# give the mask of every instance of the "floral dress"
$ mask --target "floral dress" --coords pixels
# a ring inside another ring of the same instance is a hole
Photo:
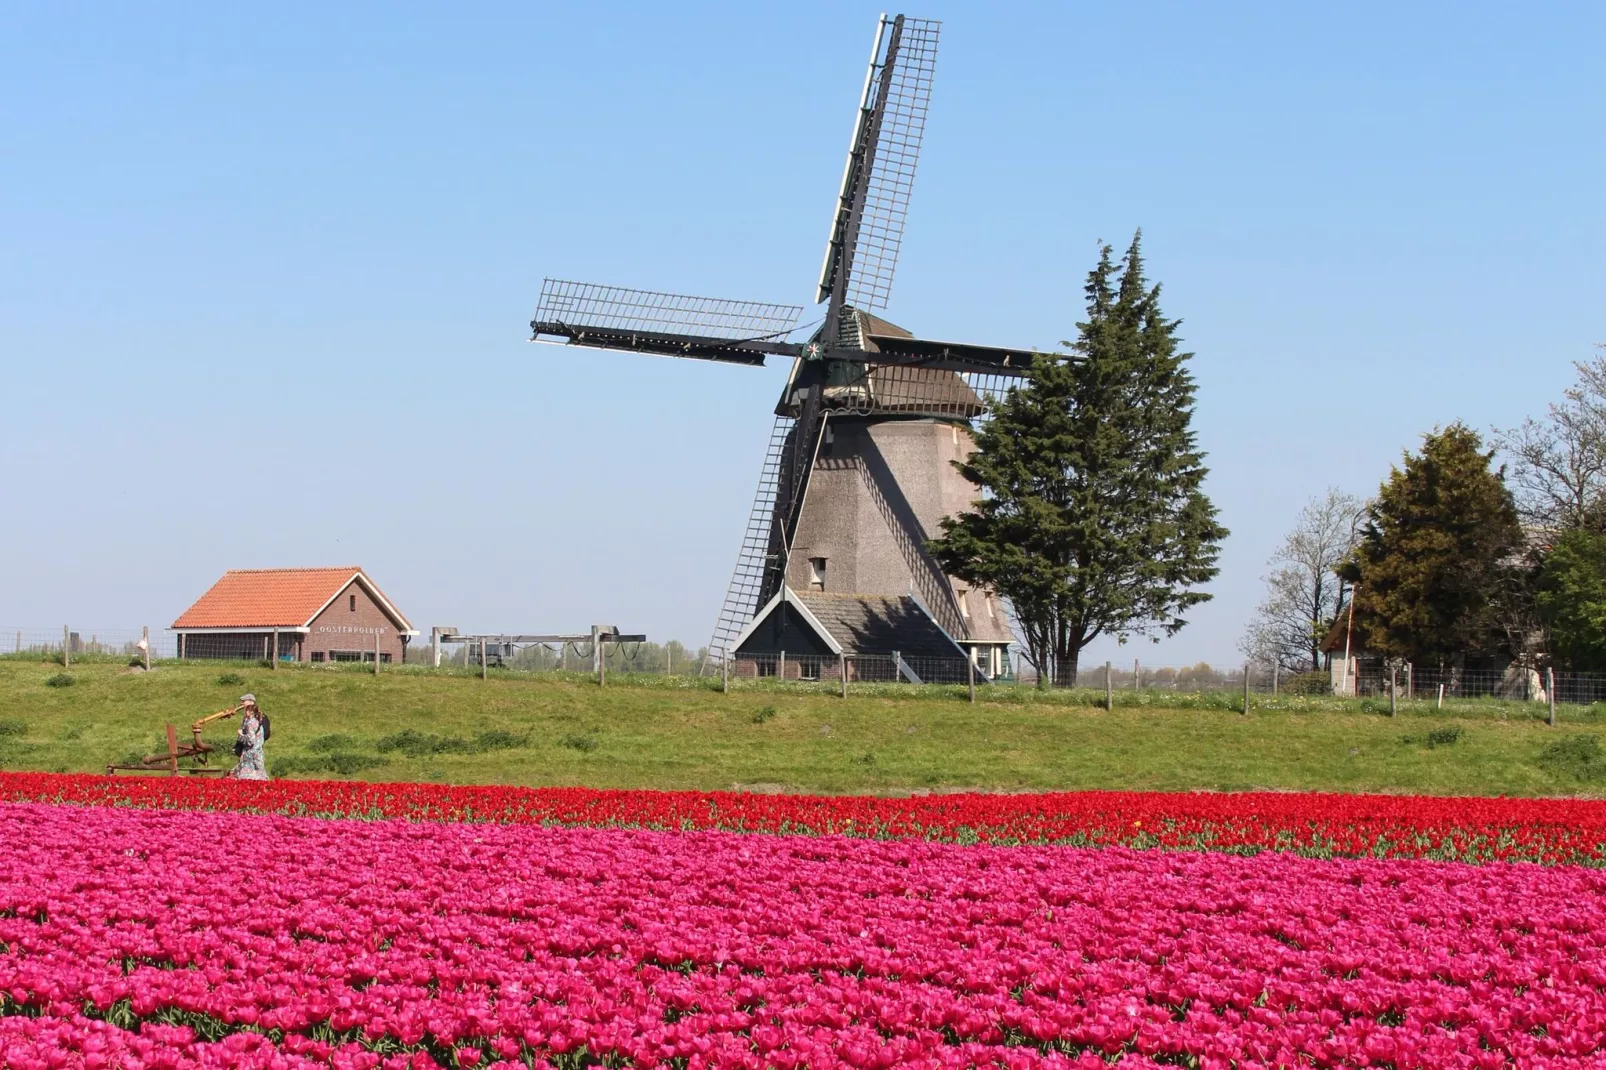
[[[237,741],[244,744],[244,748],[229,776],[239,779],[268,780],[265,766],[263,730],[259,715],[248,713],[243,717],[237,733]]]

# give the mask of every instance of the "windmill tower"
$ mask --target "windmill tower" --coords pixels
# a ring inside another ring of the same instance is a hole
[[[974,448],[970,427],[987,402],[1030,366],[1032,351],[922,339],[880,317],[889,299],[930,99],[940,23],[897,15],[879,20],[814,302],[824,305],[820,327],[804,342],[791,341],[802,307],[644,291],[548,278],[532,326],[533,340],[759,366],[770,356],[792,358],[736,566],[709,650],[720,659],[751,639],[755,625],[779,603],[792,604],[820,630],[833,630],[839,654],[855,639],[864,654],[929,649],[934,625],[951,657],[967,651],[986,675],[998,673],[1012,634],[992,595],[946,576],[924,548],[943,518],[967,509],[979,492],[951,466]]]

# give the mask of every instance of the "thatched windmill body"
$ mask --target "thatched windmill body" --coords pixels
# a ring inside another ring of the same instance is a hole
[[[1025,372],[1034,355],[1027,350],[925,340],[879,317],[889,298],[929,103],[940,23],[898,16],[880,19],[815,298],[824,315],[807,341],[792,342],[801,306],[706,298],[547,279],[532,326],[534,340],[758,366],[771,356],[792,358],[737,563],[709,650],[715,659],[765,643],[754,629],[777,604],[789,604],[836,638],[826,643],[838,652],[971,653],[986,675],[999,672],[1011,632],[993,597],[945,575],[924,548],[943,518],[969,507],[978,491],[952,467],[974,448],[969,426],[985,409],[985,399]]]

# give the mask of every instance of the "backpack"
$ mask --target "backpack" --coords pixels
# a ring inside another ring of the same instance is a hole
[[[269,718],[264,713],[260,717],[263,741],[265,742],[271,738],[271,723]]]

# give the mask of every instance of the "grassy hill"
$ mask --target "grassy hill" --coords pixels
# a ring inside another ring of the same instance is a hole
[[[0,769],[90,772],[162,746],[162,724],[173,721],[186,736],[188,723],[253,690],[273,721],[268,764],[275,775],[471,783],[890,793],[930,790],[1158,789],[1273,789],[1475,794],[1562,795],[1606,790],[1596,708],[1567,708],[1558,727],[1545,726],[1542,707],[1483,700],[1435,711],[1430,703],[1403,704],[1399,718],[1388,718],[1386,703],[1291,696],[1257,696],[1249,717],[1235,711],[1236,696],[1120,692],[1113,712],[1098,708],[1103,693],[1040,694],[1017,688],[984,689],[973,706],[962,688],[869,685],[844,701],[825,686],[758,684],[723,695],[706,681],[677,677],[611,678],[605,690],[587,678],[557,674],[478,677],[404,667],[375,676],[347,666],[265,668],[211,663],[164,663],[148,674],[110,663],[72,666],[70,686],[48,686],[60,666],[0,658]],[[234,722],[225,721],[208,733],[227,764]]]

